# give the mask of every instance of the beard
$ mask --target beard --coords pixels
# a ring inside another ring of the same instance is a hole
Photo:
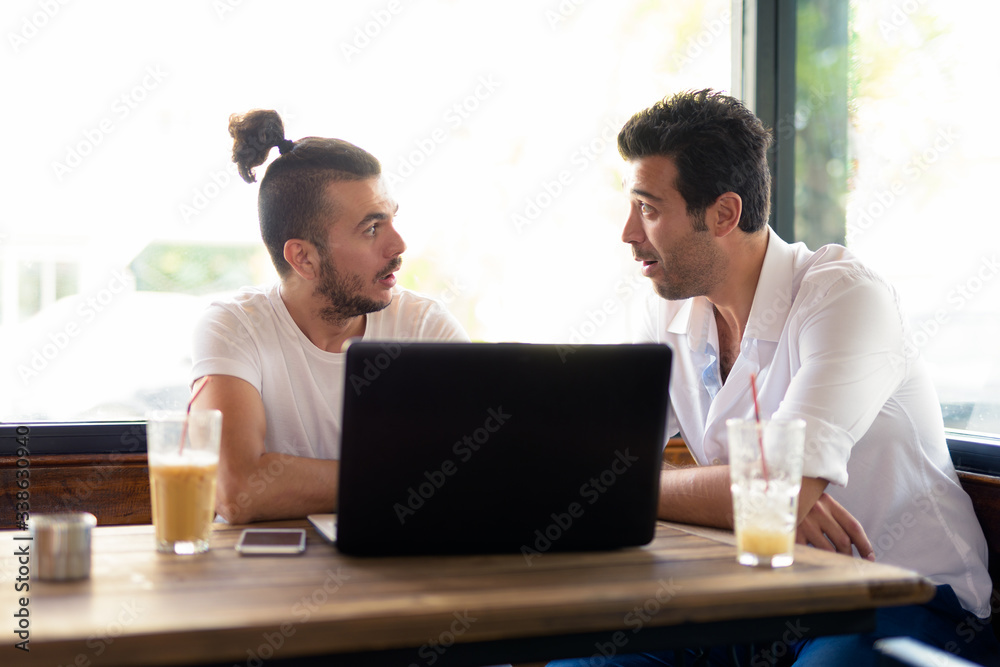
[[[668,300],[677,300],[706,295],[721,282],[728,266],[728,258],[710,243],[707,234],[696,232],[695,236],[688,239],[678,247],[672,248],[664,257],[653,251],[642,253],[632,250],[635,258],[658,262],[659,275],[651,276],[653,288],[661,298]]]
[[[383,310],[391,303],[391,298],[385,302],[368,297],[362,293],[366,286],[364,279],[358,274],[342,275],[328,258],[322,258],[320,268],[320,280],[315,290],[315,294],[326,300],[327,304],[319,312],[320,317],[327,322],[338,324],[358,316]],[[374,284],[380,279],[396,271],[402,263],[398,256],[386,266],[370,284]]]

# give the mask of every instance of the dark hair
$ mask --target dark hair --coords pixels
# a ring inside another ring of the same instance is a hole
[[[326,248],[325,239],[329,220],[336,217],[339,209],[338,203],[327,195],[326,186],[332,181],[373,179],[381,174],[381,165],[375,157],[366,151],[343,140],[329,138],[309,137],[293,142],[285,139],[283,123],[278,113],[272,110],[253,110],[241,116],[234,113],[229,120],[229,133],[234,138],[233,159],[242,178],[250,184],[256,180],[254,168],[264,163],[272,147],[278,147],[281,155],[268,166],[260,185],[258,200],[258,212],[262,239],[279,274],[284,277],[291,269],[283,257],[285,242],[290,239],[301,239],[313,243],[323,253]]]
[[[756,232],[766,226],[770,210],[770,173],[765,156],[773,137],[757,117],[737,99],[708,89],[679,93],[633,115],[624,125],[618,136],[619,152],[625,160],[633,160],[652,155],[666,156],[673,160],[678,172],[676,188],[683,197],[689,214],[703,213],[722,193],[730,191],[740,195],[743,205],[739,228],[748,233]]]

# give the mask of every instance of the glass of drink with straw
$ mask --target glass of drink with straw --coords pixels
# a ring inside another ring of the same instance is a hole
[[[210,379],[204,376],[195,386],[186,411],[152,411],[146,415],[148,464],[150,476],[152,515],[158,551],[182,555],[203,553],[209,550],[211,526],[214,517],[216,480],[221,436],[222,414],[217,410],[192,410],[193,402]]]
[[[802,419],[774,420],[761,420],[756,388],[756,378],[752,374],[751,382],[755,411],[754,419],[727,419],[731,484],[734,513],[734,526],[737,544],[737,560],[743,565],[765,567],[783,567],[793,564],[798,498],[801,487],[805,423]]]

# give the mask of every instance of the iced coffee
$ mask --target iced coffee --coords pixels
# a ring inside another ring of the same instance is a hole
[[[193,410],[190,414],[157,412],[147,415],[147,442],[152,512],[157,549],[162,552],[186,555],[206,552],[209,548],[211,529],[214,516],[216,482],[221,432],[221,413],[216,410]]]

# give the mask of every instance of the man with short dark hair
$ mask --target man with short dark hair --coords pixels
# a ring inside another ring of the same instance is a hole
[[[274,111],[255,111],[230,119],[230,132],[234,139],[233,158],[246,182],[255,180],[253,168],[263,163],[274,146],[282,153],[268,167],[259,189],[258,208],[262,236],[281,280],[269,288],[246,288],[233,298],[210,305],[195,332],[192,382],[209,377],[195,404],[200,408],[218,408],[224,413],[218,478],[217,513],[232,523],[299,517],[336,510],[345,344],[354,337],[368,341],[469,340],[460,324],[437,302],[395,286],[405,244],[393,225],[398,206],[387,190],[377,158],[343,140],[309,137],[295,142],[285,139],[282,121]]]
[[[670,343],[675,353],[671,382],[670,434],[680,433],[699,466],[662,471],[660,513],[662,519],[732,528],[732,505],[725,421],[755,417],[750,376],[756,375],[761,417],[805,420],[806,452],[796,541],[826,549],[853,553],[915,570],[938,584],[938,595],[927,605],[879,610],[875,634],[807,639],[796,644],[787,663],[818,665],[874,665],[873,641],[880,636],[907,635],[974,660],[994,660],[996,645],[988,621],[991,589],[984,536],[949,458],[938,400],[921,360],[907,352],[905,320],[893,289],[840,245],[828,245],[813,253],[802,244],[787,244],[768,227],[770,181],[766,158],[771,134],[739,100],[708,90],[679,94],[634,115],[619,133],[619,150],[628,163],[624,183],[631,206],[622,236],[660,298],[652,298],[642,339]],[[605,665],[670,665],[671,656],[624,656]],[[957,634],[972,615],[982,631],[972,638]],[[712,649],[711,664],[731,664],[728,650]]]

